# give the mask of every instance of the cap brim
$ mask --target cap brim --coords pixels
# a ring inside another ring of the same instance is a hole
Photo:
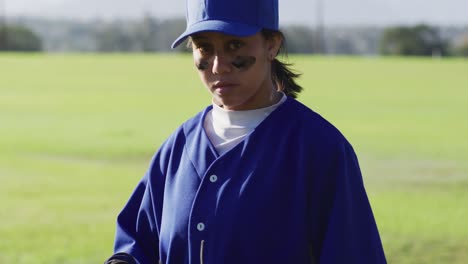
[[[240,23],[220,21],[221,20],[209,20],[205,21],[202,21],[195,24],[189,26],[186,31],[179,36],[173,43],[170,48],[174,49],[185,40],[185,39],[191,35],[202,32],[218,32],[230,35],[242,37],[253,35],[260,31],[261,29],[260,27],[252,26]]]

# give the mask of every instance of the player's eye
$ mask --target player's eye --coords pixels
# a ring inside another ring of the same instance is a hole
[[[243,43],[241,41],[237,40],[232,40],[228,43],[228,47],[229,51],[235,51],[239,49],[243,46]]]
[[[211,46],[209,44],[201,43],[194,43],[196,49],[200,51],[203,54],[205,54],[211,51]]]

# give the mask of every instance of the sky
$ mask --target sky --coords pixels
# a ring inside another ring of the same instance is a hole
[[[280,24],[299,24],[314,25],[317,21],[317,6],[320,1],[323,5],[323,19],[326,25],[381,25],[427,23],[435,25],[468,25],[468,0],[280,0]],[[0,15],[6,12],[7,16],[28,15],[53,18],[69,18],[86,19],[99,18],[110,19],[122,17],[138,18],[146,12],[162,19],[175,16],[182,17],[185,13],[185,0],[0,0]]]

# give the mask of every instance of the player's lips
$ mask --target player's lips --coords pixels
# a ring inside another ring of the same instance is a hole
[[[220,81],[215,83],[212,86],[212,88],[216,90],[217,89],[226,89],[231,88],[235,86],[237,86],[237,84],[235,83]]]

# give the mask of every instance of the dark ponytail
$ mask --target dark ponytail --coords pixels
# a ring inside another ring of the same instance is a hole
[[[299,77],[302,74],[297,73],[290,69],[290,67],[293,64],[283,62],[275,58],[272,63],[272,69],[271,67],[272,75],[272,79],[276,86],[278,90],[284,92],[288,96],[295,98],[297,98],[298,94],[304,89],[299,85],[297,84],[295,79]],[[272,38],[276,34],[280,34],[282,40],[282,44],[278,53],[283,53],[284,56],[287,57],[285,41],[284,35],[279,31],[275,31],[263,29],[262,32],[263,36],[267,39]]]

